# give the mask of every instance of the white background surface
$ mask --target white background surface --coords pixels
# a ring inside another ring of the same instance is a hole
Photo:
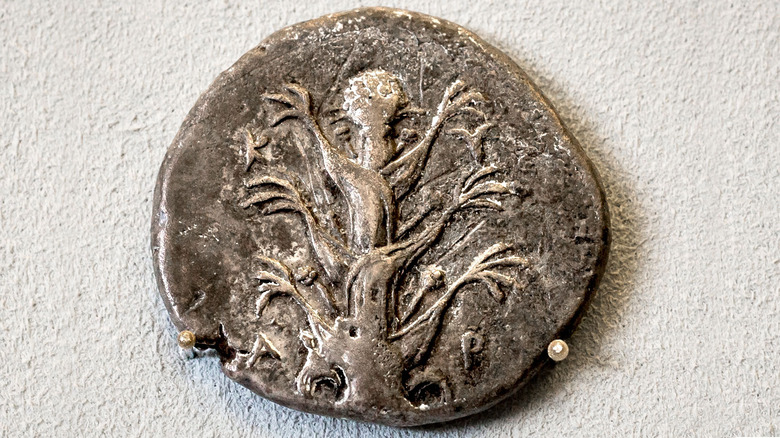
[[[365,4],[347,1],[298,1],[128,2],[4,0],[0,5],[0,418],[0,435],[265,436],[442,436],[579,436],[780,435],[780,78],[780,7],[777,1],[456,2],[447,0],[385,3],[439,16],[466,26],[513,57],[542,88],[596,164],[604,180],[613,217],[614,245],[602,288],[571,342],[571,357],[536,380],[519,395],[478,417],[427,429],[401,430],[303,414],[268,403],[221,375],[216,359],[181,360],[173,330],[155,287],[148,244],[153,187],[159,164],[186,113],[215,76],[274,30],[293,23]]]

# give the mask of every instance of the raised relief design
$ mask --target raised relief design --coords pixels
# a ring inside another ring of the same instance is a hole
[[[484,337],[473,329],[469,329],[461,336],[461,346],[463,357],[464,369],[469,370],[474,366],[476,357],[483,351],[484,343]]]
[[[394,135],[394,123],[407,116],[425,117],[426,112],[411,105],[398,77],[383,70],[369,70],[352,77],[343,93],[343,107],[330,126],[320,121],[309,91],[297,83],[263,96],[275,109],[266,129],[258,132],[247,129],[241,157],[247,177],[240,206],[262,216],[293,212],[300,216],[314,260],[298,265],[261,253],[256,255],[257,315],[259,319],[274,296],[290,296],[306,315],[308,328],[299,334],[307,353],[305,362],[296,377],[297,391],[303,396],[369,402],[380,394],[384,403],[420,405],[447,402],[450,396],[446,375],[425,365],[442,327],[444,316],[459,291],[486,293],[498,303],[521,288],[517,278],[529,262],[505,242],[488,243],[465,268],[448,267],[445,258],[423,268],[417,263],[438,240],[463,209],[502,210],[502,198],[514,195],[511,187],[500,179],[500,169],[484,163],[483,138],[493,126],[482,109],[486,97],[457,80],[448,86],[422,134],[407,128]],[[445,143],[445,139],[464,143],[471,156],[451,194],[446,194],[443,205],[420,206],[410,218],[401,218],[401,206],[418,190],[434,144]],[[264,171],[263,162],[276,159],[263,151],[274,143],[274,129],[284,123],[297,124],[297,148],[308,167],[302,176]],[[259,334],[251,353],[237,355],[230,367],[251,367],[260,356],[278,360],[280,354],[263,334]],[[471,369],[486,340],[471,329],[460,335],[465,369]],[[480,283],[483,287],[464,287]]]

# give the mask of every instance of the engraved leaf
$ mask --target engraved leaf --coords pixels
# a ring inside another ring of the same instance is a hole
[[[295,204],[296,200],[295,200],[289,195],[283,193],[275,192],[260,192],[252,195],[248,198],[239,204],[243,208],[248,208],[253,205],[258,204],[262,204],[274,200],[284,200],[289,201]]]
[[[495,281],[504,286],[509,286],[516,290],[520,288],[520,284],[514,278],[504,274],[494,271],[483,271],[483,275]]]
[[[465,141],[472,156],[476,161],[481,162],[484,156],[483,145],[483,141],[486,131],[495,125],[491,123],[483,123],[472,132],[469,131],[463,128],[454,128],[447,131],[447,133],[455,135],[461,138]],[[473,107],[467,107],[463,109],[468,109],[480,118],[485,118],[485,114],[481,111]]]
[[[267,100],[279,102],[288,105],[292,106],[293,102],[289,96],[285,94],[277,93],[271,93],[269,94],[264,94],[262,97]]]
[[[470,176],[465,182],[463,186],[464,190],[468,190],[478,181],[485,177],[496,173],[499,169],[494,166],[487,166],[483,167]]]
[[[271,259],[266,257],[258,256],[258,259],[275,268],[283,274],[286,278],[267,271],[260,271],[254,278],[262,283],[258,288],[261,293],[256,302],[256,313],[259,316],[270,301],[275,295],[287,293],[292,294],[296,292],[294,287],[289,280],[289,273],[285,266],[276,260]]]
[[[275,126],[279,125],[283,121],[293,118],[296,118],[300,116],[299,111],[292,109],[282,111],[275,115],[271,122],[270,121],[270,126]]]
[[[445,92],[445,100],[449,101],[457,94],[465,89],[466,85],[462,80],[458,79],[448,86]]]
[[[500,201],[490,198],[479,198],[486,195],[496,195],[509,194],[512,192],[505,183],[490,180],[478,183],[482,179],[496,172],[498,170],[492,167],[483,168],[476,172],[465,181],[463,186],[465,190],[458,197],[458,203],[464,208],[489,208],[499,210],[503,210]]]
[[[490,260],[512,249],[511,245],[501,242],[493,245],[479,254],[469,266],[466,272],[449,285],[445,293],[430,307],[406,326],[390,335],[391,339],[399,339],[409,334],[417,332],[432,321],[439,321],[456,292],[466,285],[472,283],[481,283],[485,285],[493,298],[500,303],[507,297],[504,288],[510,288],[518,291],[521,287],[515,278],[503,273],[491,270],[494,267],[525,265],[527,261],[524,257],[508,256],[494,260]]]
[[[475,107],[471,106],[463,106],[457,111],[460,113],[469,113],[479,118],[485,119],[487,117],[485,113],[479,109]]]
[[[487,101],[483,94],[477,91],[470,91],[461,94],[457,96],[457,98],[452,102],[457,105],[464,105],[469,103],[482,102]]]
[[[514,256],[507,257],[498,259],[488,262],[484,263],[486,268],[502,267],[521,266],[528,266],[528,260],[524,257]]]
[[[505,295],[498,286],[496,282],[488,278],[483,277],[482,282],[486,285],[491,296],[498,302],[503,302]]]
[[[480,263],[485,261],[494,256],[512,249],[512,246],[506,243],[498,243],[493,245],[483,252],[478,258]]]
[[[262,95],[266,100],[275,101],[294,108],[293,114],[296,116],[309,113],[311,106],[311,99],[307,90],[303,87],[297,84],[290,83],[284,86],[286,93],[272,93]]]
[[[443,122],[456,115],[463,112],[470,112],[483,119],[485,116],[483,112],[470,105],[487,101],[481,93],[474,91],[464,91],[466,86],[462,81],[458,80],[449,86],[445,92],[444,98],[438,109],[437,117]]]
[[[267,186],[275,186],[282,190],[286,190],[287,192],[276,190],[259,191],[240,203],[240,207],[247,208],[253,205],[261,206],[260,205],[274,201],[283,201],[274,203],[267,208],[263,213],[270,214],[281,211],[297,211],[305,214],[309,214],[308,209],[295,188],[292,183],[283,179],[269,176],[262,176],[249,179],[245,184],[248,188],[253,188]]]
[[[260,286],[259,290],[262,292],[256,301],[256,305],[255,310],[257,316],[261,315],[263,311],[269,303],[271,299],[274,295],[273,291],[268,289],[266,284]]]
[[[255,258],[259,261],[275,269],[283,274],[288,281],[291,275],[290,269],[278,260],[268,257],[261,255],[256,255]]]
[[[248,188],[257,187],[263,185],[276,185],[284,188],[293,192],[296,190],[294,186],[290,182],[283,179],[270,176],[261,176],[259,177],[254,177],[247,180],[246,185]]]
[[[280,275],[267,271],[261,271],[256,274],[255,278],[261,282],[258,288],[260,295],[256,301],[256,312],[259,317],[265,308],[273,297],[277,295],[288,295],[294,299],[303,309],[307,314],[311,318],[326,329],[330,330],[331,326],[301,293],[292,281],[292,273],[290,269],[281,262],[277,260],[262,256],[257,256],[257,259],[281,272]]]
[[[516,279],[503,273],[492,270],[492,268],[499,267],[509,267],[523,265],[527,265],[527,259],[516,256],[509,256],[490,261],[490,259],[503,253],[513,248],[505,243],[499,243],[490,247],[478,256],[469,268],[465,281],[481,281],[487,286],[490,293],[499,303],[506,297],[501,287],[510,287],[513,291],[522,288]]]
[[[474,194],[471,196],[479,196],[485,194],[507,194],[512,193],[506,183],[492,181],[488,181],[483,183],[477,184],[470,192]]]
[[[503,209],[502,205],[499,201],[489,198],[484,199],[470,200],[462,204],[462,208],[484,208],[497,210],[502,211]]]
[[[250,129],[246,128],[244,132],[245,142],[245,171],[249,171],[255,161],[262,158],[262,154],[257,151],[267,146],[271,139],[267,135],[261,134],[257,139]]]
[[[293,93],[298,99],[300,103],[304,106],[308,108],[310,105],[311,101],[309,92],[302,86],[297,84],[291,83],[285,84],[285,89]]]

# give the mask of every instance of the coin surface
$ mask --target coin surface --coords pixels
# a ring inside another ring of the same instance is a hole
[[[155,194],[152,230],[152,249],[160,291],[176,327],[194,333],[196,349],[216,349],[226,375],[269,400],[304,411],[402,426],[444,421],[481,411],[520,389],[542,365],[550,363],[546,350],[552,340],[567,337],[578,321],[603,272],[609,245],[607,204],[593,167],[543,96],[511,59],[458,25],[420,14],[385,8],[367,8],[331,15],[279,30],[218,77],[188,115],[163,162]]]

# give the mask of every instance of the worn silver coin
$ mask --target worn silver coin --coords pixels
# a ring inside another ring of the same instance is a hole
[[[282,405],[309,412],[402,426],[444,421],[479,412],[520,389],[548,359],[550,341],[570,335],[603,273],[609,242],[607,205],[595,171],[579,146],[539,91],[509,58],[464,28],[429,16],[394,9],[368,8],[331,15],[282,29],[257,46],[216,79],[188,115],[163,162],[155,194],[152,230],[152,248],[160,292],[177,328],[194,333],[180,337],[189,345],[218,352],[224,374],[259,394]]]

